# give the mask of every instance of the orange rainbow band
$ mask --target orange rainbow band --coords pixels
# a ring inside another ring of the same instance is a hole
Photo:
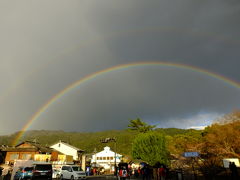
[[[230,79],[221,75],[207,70],[192,66],[184,64],[171,63],[163,62],[156,62],[152,61],[154,62],[141,62],[126,64],[122,64],[105,69],[102,70],[91,74],[84,77],[68,86],[55,95],[42,106],[27,122],[23,127],[14,140],[13,139],[12,145],[16,145],[20,140],[23,136],[25,132],[30,126],[33,122],[34,121],[38,119],[54,102],[62,97],[62,96],[70,91],[76,87],[98,76],[118,70],[129,68],[145,66],[155,66],[172,67],[189,70],[207,75],[214,78],[221,80],[229,84],[234,87],[239,88],[240,88],[240,83],[236,81]]]

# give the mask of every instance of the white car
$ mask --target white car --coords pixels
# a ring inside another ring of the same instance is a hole
[[[60,178],[63,179],[72,179],[70,180],[79,179],[86,179],[86,175],[85,171],[82,170],[80,166],[74,165],[63,165],[61,169],[61,174]]]

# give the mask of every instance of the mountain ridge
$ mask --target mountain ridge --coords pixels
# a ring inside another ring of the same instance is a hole
[[[81,149],[85,150],[85,153],[92,153],[95,149],[100,152],[104,146],[110,146],[110,148],[114,150],[114,142],[106,143],[101,143],[100,140],[109,137],[113,137],[117,139],[116,146],[117,147],[116,151],[125,155],[131,155],[131,145],[138,132],[134,131],[131,131],[127,129],[122,130],[109,130],[94,132],[66,132],[62,130],[32,130],[26,131],[19,141],[34,141],[39,143],[44,146],[50,146],[57,142],[61,140],[74,146]],[[191,133],[193,132],[199,134],[202,130],[187,129],[169,128],[157,128],[154,131],[161,133],[163,133],[167,136],[172,136]],[[10,135],[0,136],[0,145],[6,145],[11,146],[11,142],[18,136],[19,132],[16,132]]]

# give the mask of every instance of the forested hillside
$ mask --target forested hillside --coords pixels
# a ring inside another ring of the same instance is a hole
[[[74,132],[54,131],[40,130],[29,131],[25,132],[24,137],[20,140],[26,140],[35,141],[43,145],[49,146],[61,140],[66,142],[81,149],[85,150],[86,153],[92,153],[95,149],[100,152],[104,146],[109,145],[113,150],[114,146],[113,142],[105,144],[101,143],[100,140],[107,137],[115,137],[117,140],[117,152],[126,155],[130,155],[131,153],[132,144],[133,140],[138,133],[138,132],[126,130],[113,130],[98,132],[90,132],[88,133]],[[157,132],[162,133],[170,137],[177,136],[175,135],[192,134],[193,132],[200,135],[201,131],[195,130],[190,130],[171,128],[167,128],[165,129],[156,129]],[[0,144],[10,146],[13,141],[17,135],[17,133],[7,136],[0,136]]]

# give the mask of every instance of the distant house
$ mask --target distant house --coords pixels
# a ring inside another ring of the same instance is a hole
[[[51,146],[50,147],[55,150],[63,154],[72,156],[74,161],[78,161],[81,162],[82,154],[85,151],[83,150],[82,150],[67,143],[62,141],[60,141],[56,143]]]
[[[15,162],[13,161],[20,160],[34,160],[35,153],[36,154],[51,154],[52,150],[51,148],[41,146],[41,145],[35,142],[27,141],[25,141],[20,143],[14,147],[6,147],[2,148],[2,151],[5,152],[6,156],[5,157],[5,164],[11,164]]]
[[[92,155],[91,163],[94,164],[96,164],[96,166],[103,167],[105,168],[103,169],[108,169],[112,171],[114,171],[115,159],[116,158],[116,165],[118,165],[121,161],[122,155],[116,153],[115,155],[115,152],[110,150],[110,147],[106,146],[103,151],[97,153]],[[115,156],[116,154],[116,157]]]

